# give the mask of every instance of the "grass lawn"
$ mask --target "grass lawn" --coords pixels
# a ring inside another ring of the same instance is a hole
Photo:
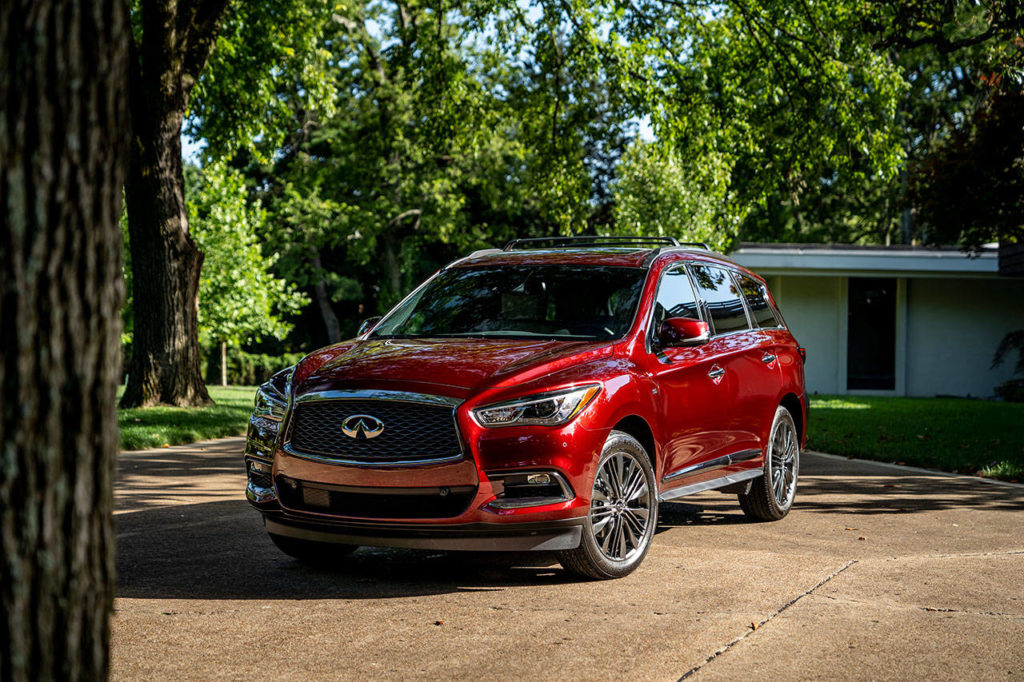
[[[157,407],[119,410],[121,448],[125,450],[135,450],[182,444],[209,439],[244,434],[255,396],[255,387],[231,386],[227,387],[209,386],[208,390],[217,405],[206,408]]]
[[[1024,404],[953,398],[900,398],[845,396],[811,396],[808,447],[824,452],[1015,481],[1024,480]]]

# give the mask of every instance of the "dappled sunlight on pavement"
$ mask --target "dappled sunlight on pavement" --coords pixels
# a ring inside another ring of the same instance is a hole
[[[730,678],[756,671],[780,677],[985,676],[1024,675],[1024,596],[1018,579],[1024,569],[1023,487],[807,454],[794,510],[780,523],[749,523],[732,495],[710,492],[662,505],[658,534],[644,566],[623,580],[603,582],[574,581],[549,555],[464,554],[364,547],[335,568],[309,568],[283,555],[269,542],[258,514],[243,500],[242,438],[121,455],[117,499],[119,593],[113,625],[113,677],[197,679],[215,676],[281,679],[395,677],[552,677],[564,674],[567,665],[587,676],[629,674],[639,678],[677,678],[684,674]]]

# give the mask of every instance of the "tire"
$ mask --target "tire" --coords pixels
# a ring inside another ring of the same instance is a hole
[[[605,443],[595,471],[595,477],[591,495],[591,508],[584,524],[581,543],[578,548],[559,553],[559,561],[566,570],[579,576],[592,579],[607,579],[623,577],[636,569],[647,554],[657,525],[658,502],[656,480],[649,455],[637,440],[624,432],[612,431]]]
[[[308,565],[324,567],[334,565],[359,548],[355,545],[317,542],[279,535],[270,533],[269,536],[273,543],[284,553]]]
[[[794,500],[799,472],[800,441],[793,417],[787,408],[779,406],[776,411],[765,452],[765,459],[762,475],[754,479],[748,493],[738,495],[740,505],[745,515],[750,519],[757,521],[775,521],[784,518],[788,513]]]

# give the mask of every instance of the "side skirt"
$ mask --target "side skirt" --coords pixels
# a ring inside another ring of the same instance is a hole
[[[736,473],[710,480],[679,487],[663,492],[659,496],[659,501],[664,502],[680,497],[693,494],[707,490],[715,489],[757,478],[763,474],[761,467]]]

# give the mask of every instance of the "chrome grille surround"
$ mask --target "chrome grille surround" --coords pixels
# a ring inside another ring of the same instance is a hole
[[[326,463],[370,467],[396,467],[455,462],[464,459],[464,449],[454,412],[462,400],[438,395],[388,390],[359,389],[323,391],[305,394],[295,398],[288,419],[287,431],[282,447],[289,455]],[[373,439],[354,439],[342,433],[341,424],[347,416],[361,413],[373,415],[385,423],[384,433]]]

